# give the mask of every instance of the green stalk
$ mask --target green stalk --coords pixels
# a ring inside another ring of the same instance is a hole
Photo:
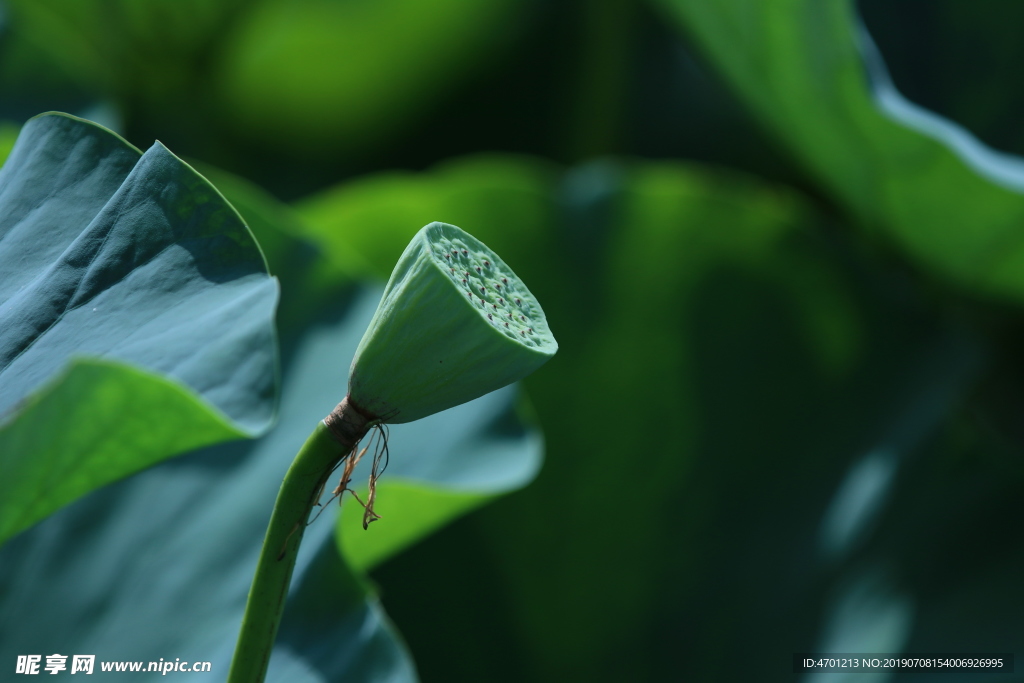
[[[325,483],[335,467],[367,431],[367,421],[349,405],[346,399],[324,420],[319,423],[299,451],[285,476],[277,497],[247,601],[246,607],[228,678],[228,683],[263,683],[266,674],[273,646],[284,609],[289,586],[299,548],[309,516]]]

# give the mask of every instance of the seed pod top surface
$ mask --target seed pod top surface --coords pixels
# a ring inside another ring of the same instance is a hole
[[[540,304],[504,261],[478,240],[455,226],[435,222],[420,230],[400,257],[376,312],[358,348],[350,370],[349,399],[370,416],[391,423],[407,422],[458,405],[525,377],[558,351]]]

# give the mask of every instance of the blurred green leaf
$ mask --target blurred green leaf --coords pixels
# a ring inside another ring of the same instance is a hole
[[[989,150],[959,127],[906,101],[894,90],[869,38],[859,25],[850,1],[823,3],[806,0],[784,3],[729,0],[713,4],[688,0],[658,0],[670,17],[676,20],[773,135],[803,164],[812,182],[820,183],[860,224],[893,240],[900,248],[931,271],[979,291],[1020,300],[1024,295],[1024,241],[1020,227],[1024,221],[1024,163]]]
[[[550,224],[552,210],[550,188],[556,177],[554,168],[546,162],[528,157],[489,155],[458,159],[444,163],[429,173],[381,173],[341,184],[297,203],[296,210],[304,221],[304,235],[321,247],[328,259],[342,267],[352,251],[359,254],[369,266],[368,273],[385,280],[410,239],[421,227],[435,220],[454,224],[472,233],[497,251],[518,270],[523,259],[544,239]]]
[[[276,384],[276,343],[272,316],[279,292],[251,235],[236,213],[206,180],[158,143],[144,155],[107,130],[67,115],[48,115],[30,120],[0,174],[0,273],[0,378],[5,390],[0,396],[0,470],[0,540],[6,539],[87,492],[187,449],[263,433],[273,419]]]
[[[1024,136],[1017,123],[1024,104],[1024,93],[1014,86],[1017,78],[1016,66],[1024,57],[1024,47],[1019,40],[1019,28],[1024,22],[1024,6],[1016,3],[993,3],[972,7],[955,0],[942,0],[910,5],[874,0],[861,0],[857,5],[858,12],[881,49],[898,87],[912,101],[965,126],[988,144],[1015,154],[1024,153]]]
[[[492,63],[515,32],[509,30],[521,22],[529,3],[506,0],[482,4],[466,0],[444,0],[427,4],[404,0],[367,3],[326,0],[161,0],[154,2],[91,0],[13,0],[9,4],[12,43],[7,53],[21,62],[34,58],[36,71],[60,71],[85,92],[114,100],[131,129],[187,146],[197,141],[215,155],[241,143],[288,154],[330,159],[341,150],[352,153],[382,142],[427,110],[440,108],[448,92]],[[31,92],[33,75],[14,70],[22,91]]]
[[[96,0],[81,2],[73,0],[10,0],[6,3],[14,35],[39,49],[78,83],[96,92],[128,101],[160,101],[186,90],[202,77],[213,50],[211,43],[218,40],[234,15],[253,3],[249,0],[152,0],[140,3],[133,0]]]
[[[241,214],[266,254],[271,272],[290,284],[291,289],[313,289],[334,287],[347,283],[368,272],[368,267],[356,252],[339,250],[332,252],[333,261],[329,263],[322,258],[322,253],[304,236],[310,232],[299,213],[250,181],[207,164],[195,164]]]
[[[892,482],[887,505],[881,507],[873,530],[850,564],[887,567],[913,602],[914,616],[904,652],[949,651],[954,648],[1013,652],[1024,635],[1018,615],[1024,606],[1024,590],[1017,579],[1024,567],[1021,526],[1016,523],[1018,506],[1024,486],[1024,464],[1018,446],[1011,446],[972,405],[969,410],[957,409],[944,416],[940,431],[918,452],[908,453]],[[895,680],[912,680],[907,676]]]
[[[705,288],[725,270],[739,283],[747,277],[768,293],[769,311],[781,316],[787,342],[804,355],[804,367],[788,367],[794,378],[815,374],[832,351],[822,351],[825,340],[806,326],[800,290],[783,284],[789,273],[807,269],[812,261],[793,248],[808,217],[798,198],[749,179],[673,164],[625,166],[602,259],[606,302],[578,354],[527,383],[554,453],[570,449],[586,456],[562,461],[552,459],[535,484],[501,509],[482,513],[490,520],[488,536],[508,569],[512,597],[537,660],[533,666],[549,681],[581,671],[584,678],[628,674],[627,658],[614,657],[615,643],[632,643],[639,635],[636,626],[665,603],[668,576],[682,591],[696,567],[672,567],[680,551],[699,566],[700,546],[687,535],[698,532],[708,511],[696,509],[685,527],[671,510],[685,497],[693,470],[704,459],[708,408],[699,395],[705,359],[696,354],[702,329],[693,320],[708,298],[730,291]],[[763,358],[779,346],[764,335],[772,334],[747,299],[715,301],[714,316],[737,334],[732,353]],[[846,293],[833,275],[820,286],[834,289],[829,298],[848,328],[860,325]],[[746,377],[740,385],[723,376],[723,386],[772,389],[775,375]],[[593,595],[604,595],[601,618],[579,619]],[[572,499],[571,509],[561,508],[556,527],[544,523],[551,511],[547,501]],[[743,447],[733,457],[747,461],[759,455]],[[609,543],[625,561],[606,561]],[[848,369],[855,358],[847,349],[841,361]],[[543,606],[554,601],[562,606],[555,614]],[[648,663],[635,664],[640,679]],[[532,530],[528,543],[519,528]],[[549,259],[548,273],[559,272]],[[774,362],[790,361],[788,352]],[[545,581],[538,580],[542,562]]]
[[[386,502],[389,524],[374,526],[374,534],[362,533],[363,510],[351,502],[344,508],[337,527],[337,541],[340,551],[354,570],[361,573],[368,571],[406,547],[451,521],[483,505],[493,496],[432,488],[411,482],[392,479],[377,486],[377,495]],[[359,498],[366,500],[367,486],[358,487]]]
[[[9,122],[0,122],[0,166],[4,163],[12,150],[20,132],[20,126]]]
[[[217,77],[225,107],[236,124],[258,136],[262,143],[301,149],[308,154],[325,155],[329,150],[362,148],[387,136],[427,106],[439,106],[450,87],[470,74],[479,73],[528,4],[509,0],[481,4],[472,0],[438,0],[428,3],[405,0],[386,0],[370,3],[317,0],[265,0],[255,6],[228,37]]]

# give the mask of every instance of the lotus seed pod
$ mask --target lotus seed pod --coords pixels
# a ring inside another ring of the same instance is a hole
[[[366,415],[392,424],[412,421],[466,402],[526,377],[558,351],[539,303],[509,267],[489,248],[456,226],[435,222],[421,229],[412,240],[395,267],[376,312],[356,351],[349,375],[349,400]]]

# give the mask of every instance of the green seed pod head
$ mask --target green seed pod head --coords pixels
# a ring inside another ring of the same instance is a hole
[[[506,264],[484,244],[455,226],[434,222],[417,232],[394,269],[376,312],[356,351],[349,375],[349,398],[364,414],[389,423],[409,422],[463,403],[526,377],[558,351],[540,304]]]

